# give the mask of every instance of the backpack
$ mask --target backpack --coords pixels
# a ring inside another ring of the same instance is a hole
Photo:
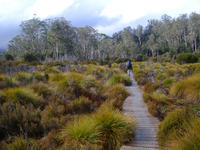
[[[127,70],[131,70],[132,69],[132,65],[130,60],[129,59],[126,63],[126,66]]]

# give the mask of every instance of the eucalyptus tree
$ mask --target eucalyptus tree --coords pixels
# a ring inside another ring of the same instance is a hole
[[[189,18],[189,28],[188,26],[189,30],[189,39],[192,46],[193,52],[197,52],[197,44],[200,32],[200,15],[196,13],[192,13]]]
[[[97,31],[93,28],[89,26],[84,27],[78,28],[77,29],[77,35],[78,41],[80,45],[80,50],[79,50],[81,58],[82,59],[89,60],[94,59],[97,52],[96,51],[98,46],[97,37]]]
[[[74,43],[76,38],[76,34],[73,28],[68,21],[63,18],[57,18],[53,20],[52,21],[49,27],[48,35],[48,39],[51,49],[53,53],[53,57],[58,60],[59,58],[64,56],[66,57],[73,54]]]

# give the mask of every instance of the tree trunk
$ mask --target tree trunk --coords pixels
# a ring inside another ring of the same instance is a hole
[[[56,59],[58,59],[58,42],[56,42]]]

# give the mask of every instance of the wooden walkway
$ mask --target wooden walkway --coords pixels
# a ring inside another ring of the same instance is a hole
[[[127,89],[130,94],[130,95],[125,101],[123,107],[123,112],[126,114],[130,115],[134,115],[136,119],[137,123],[137,129],[135,133],[135,136],[132,142],[131,142],[126,145],[122,146],[120,150],[157,150],[159,149],[157,139],[157,128],[159,123],[158,119],[154,117],[148,112],[146,104],[143,101],[142,95],[143,95],[142,91],[139,88],[134,78],[133,79],[133,75],[131,72],[132,86],[128,87],[127,88]]]

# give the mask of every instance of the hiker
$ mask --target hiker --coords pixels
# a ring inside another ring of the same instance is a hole
[[[130,60],[129,59],[126,63],[126,69],[129,76],[130,76],[130,74],[132,70],[132,65]]]

